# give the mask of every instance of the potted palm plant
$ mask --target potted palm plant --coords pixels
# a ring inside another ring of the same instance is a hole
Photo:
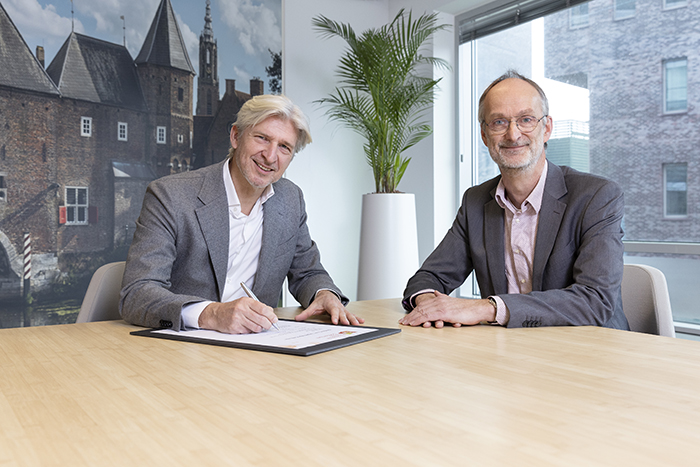
[[[426,43],[434,33],[449,26],[437,24],[437,14],[424,14],[416,18],[409,12],[402,9],[389,24],[368,30],[358,35],[349,24],[340,23],[323,16],[313,18],[313,26],[324,38],[341,37],[348,47],[341,57],[337,73],[340,83],[330,95],[317,101],[326,108],[328,117],[355,131],[364,138],[364,155],[373,172],[376,192],[363,197],[358,300],[399,297],[407,280],[418,267],[418,255],[414,195],[398,192],[398,185],[411,159],[403,153],[432,133],[432,127],[421,120],[432,107],[435,91],[440,80],[424,76],[420,72],[432,74],[433,66],[449,67],[445,61],[421,53]]]

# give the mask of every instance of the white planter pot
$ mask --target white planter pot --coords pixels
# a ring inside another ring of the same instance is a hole
[[[401,297],[407,281],[418,270],[418,250],[415,199],[414,194],[400,193],[374,193],[363,195],[357,300],[369,300]]]

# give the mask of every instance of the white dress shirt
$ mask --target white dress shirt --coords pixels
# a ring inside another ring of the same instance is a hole
[[[244,282],[252,290],[262,244],[264,202],[274,195],[274,188],[270,184],[255,203],[249,215],[245,215],[241,210],[241,204],[231,177],[229,166],[231,158],[227,163],[223,165],[223,175],[229,210],[229,251],[226,280],[221,302],[233,301],[246,295],[241,286],[240,282]],[[203,301],[184,306],[181,312],[184,327],[194,329],[198,328],[199,317],[204,309],[212,301]]]

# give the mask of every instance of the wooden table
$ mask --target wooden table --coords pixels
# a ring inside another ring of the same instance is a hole
[[[0,330],[0,465],[101,465],[408,466],[476,465],[481,466],[696,465],[700,463],[700,346],[697,342],[591,327],[507,329],[489,326],[437,329],[405,328],[398,334],[307,358],[140,337],[128,335],[135,328],[119,321]],[[398,300],[354,302],[348,308],[367,319],[367,325],[394,327],[402,313]],[[292,316],[296,309],[281,309],[280,316]]]

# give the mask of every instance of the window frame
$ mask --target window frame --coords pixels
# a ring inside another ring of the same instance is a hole
[[[664,163],[662,168],[663,176],[663,187],[662,191],[663,195],[663,219],[686,219],[689,217],[688,208],[688,162],[673,162],[671,163]],[[685,169],[685,179],[683,183],[685,184],[685,190],[669,190],[668,172],[670,168],[678,167],[682,165]],[[669,192],[679,192],[684,191],[685,210],[685,214],[669,214]]]
[[[118,141],[128,141],[128,123],[124,122],[118,122],[117,137]],[[122,133],[122,128],[123,130],[123,136]]]
[[[91,117],[81,116],[80,131],[82,137],[91,137],[92,135],[92,119]]]
[[[632,18],[636,16],[636,0],[614,0],[613,9],[613,18],[615,21],[619,21]],[[619,12],[629,11],[627,10],[618,10],[618,4],[623,3],[630,3],[634,6],[631,10],[631,14],[620,15]]]
[[[66,209],[66,220],[65,225],[89,225],[89,188],[85,186],[66,186],[64,192],[65,197],[64,200],[64,205]],[[75,197],[75,203],[69,203],[69,190],[76,190]],[[84,190],[85,196],[85,202],[83,203],[78,202],[80,199],[80,192]],[[84,220],[79,220],[80,213],[83,213]],[[73,221],[69,220],[73,212]]]
[[[590,26],[589,17],[590,13],[589,8],[589,3],[585,2],[577,5],[572,6],[569,11],[569,29],[580,29]],[[574,24],[574,18],[576,17],[585,18],[585,22],[581,21],[579,24]],[[575,15],[574,12],[582,10],[585,6],[586,14]]]
[[[7,174],[5,171],[1,171],[3,172],[0,172],[0,202],[7,203]]]
[[[662,7],[663,11],[674,10],[679,8],[683,8],[688,6],[688,0],[682,0],[675,2],[671,2],[674,3],[670,5],[668,4],[668,0],[663,0],[663,4]]]
[[[662,110],[664,115],[668,115],[679,114],[688,112],[688,57],[676,57],[663,60],[662,65],[663,99]],[[680,62],[685,61],[685,106],[681,109],[675,109],[669,110],[668,107],[669,100],[668,99],[669,90],[668,85],[668,65],[674,63]]]
[[[164,126],[157,126],[156,129],[156,143],[159,144],[166,144],[167,140],[167,128]]]

